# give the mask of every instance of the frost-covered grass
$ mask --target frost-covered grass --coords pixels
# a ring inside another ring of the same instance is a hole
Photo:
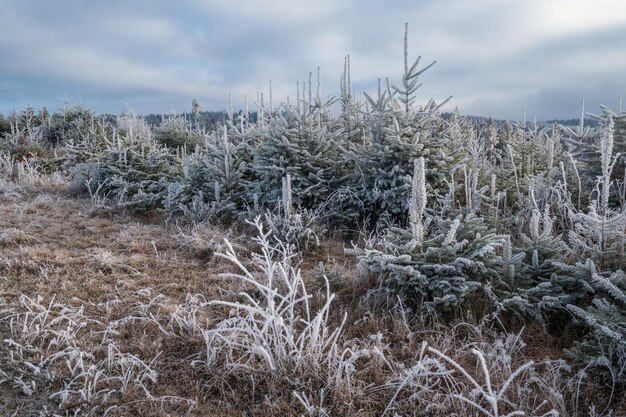
[[[220,300],[209,301],[208,306],[224,307],[233,311],[234,318],[218,322],[214,328],[203,332],[207,348],[207,367],[212,368],[216,358],[223,355],[226,359],[225,368],[231,368],[236,372],[239,368],[248,369],[261,361],[260,368],[274,372],[289,369],[297,373],[302,369],[315,374],[335,373],[341,366],[333,362],[339,358],[337,340],[341,333],[342,324],[333,329],[329,322],[329,310],[335,295],[330,294],[329,284],[325,277],[321,307],[314,310],[311,306],[313,296],[309,294],[299,269],[293,264],[295,256],[280,240],[272,244],[270,240],[271,232],[265,232],[259,218],[254,222],[259,235],[254,239],[260,248],[260,252],[252,255],[253,263],[261,275],[257,276],[242,264],[230,243],[226,242],[226,252],[218,255],[233,263],[239,269],[239,273],[222,275],[245,283],[251,290],[239,292],[242,301],[235,302]]]
[[[19,161],[14,159],[9,153],[4,152],[0,152],[0,194],[5,195],[11,195],[26,187],[38,186],[59,187],[63,186],[67,184],[67,177],[56,171],[50,173],[42,172],[42,169],[27,159]]]
[[[514,333],[503,331],[485,321],[481,323],[469,317],[451,324],[415,317],[403,307],[386,308],[361,280],[369,279],[349,265],[334,265],[333,280],[342,293],[334,295],[329,282],[319,271],[331,272],[273,238],[258,220],[253,241],[229,244],[225,232],[205,226],[165,226],[132,223],[130,218],[93,217],[89,198],[77,203],[63,198],[54,200],[29,194],[3,208],[3,227],[22,225],[25,238],[6,239],[0,261],[1,285],[0,405],[18,415],[232,415],[244,410],[253,415],[411,415],[415,412],[432,415],[582,415],[593,403],[598,414],[606,407],[609,393],[560,357],[556,340],[538,340],[539,328]],[[57,206],[83,230],[99,230],[97,239],[53,240],[54,232],[38,226],[39,218],[48,218]],[[214,239],[214,256],[199,255],[193,247],[204,248],[203,239]],[[339,248],[334,256],[344,256]],[[621,407],[614,399],[612,407]]]

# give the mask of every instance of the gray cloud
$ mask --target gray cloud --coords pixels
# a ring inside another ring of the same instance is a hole
[[[448,108],[458,106],[463,113],[489,115],[500,118],[520,118],[523,108],[542,119],[575,116],[579,97],[586,96],[589,110],[601,103],[614,103],[626,90],[626,57],[621,50],[626,34],[626,7],[620,0],[580,0],[575,7],[565,0],[515,2],[498,0],[353,1],[249,0],[124,1],[120,0],[99,1],[59,0],[44,2],[29,0],[0,0],[0,111],[7,112],[27,104],[57,108],[65,93],[98,111],[117,112],[126,104],[141,112],[164,112],[187,109],[192,98],[198,98],[206,109],[223,109],[231,92],[236,105],[242,103],[244,94],[252,98],[272,80],[276,102],[295,95],[295,84],[321,65],[324,94],[336,94],[344,56],[351,53],[353,77],[358,89],[374,91],[377,77],[399,80],[401,75],[403,22],[410,22],[410,54],[422,54],[424,64],[437,59],[438,64],[424,75],[420,97],[440,99],[455,95]]]

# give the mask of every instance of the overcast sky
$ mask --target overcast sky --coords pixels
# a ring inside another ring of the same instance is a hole
[[[276,102],[295,95],[297,80],[307,80],[309,72],[321,67],[323,96],[337,94],[345,54],[352,55],[352,79],[358,91],[372,91],[378,77],[399,81],[402,68],[402,41],[405,21],[409,23],[409,52],[412,57],[421,55],[425,64],[437,59],[437,64],[422,76],[421,102],[454,96],[448,109],[458,106],[462,113],[507,118],[520,118],[525,106],[530,119],[536,113],[540,119],[577,117],[579,98],[585,96],[587,109],[594,112],[600,102],[616,108],[619,95],[626,95],[626,0],[395,0],[184,0],[180,1],[134,0],[0,0],[0,112],[7,113],[27,104],[57,109],[66,94],[75,104],[78,100],[97,112],[119,112],[126,105],[141,113],[189,110],[192,98],[197,98],[206,110],[224,109],[230,92],[237,107],[245,94],[255,100],[257,91],[267,91],[270,78]]]

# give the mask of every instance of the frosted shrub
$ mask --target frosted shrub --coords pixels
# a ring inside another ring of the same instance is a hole
[[[322,239],[327,235],[327,229],[321,222],[319,216],[312,210],[298,208],[293,210],[290,216],[285,216],[281,209],[267,210],[262,217],[262,221],[273,239],[279,240],[299,251],[307,251],[321,248]]]
[[[64,412],[70,415],[101,416],[115,410],[122,411],[138,402],[161,404],[171,401],[178,401],[192,405],[192,401],[174,397],[156,397],[150,392],[157,382],[158,374],[153,365],[154,358],[145,358],[120,348],[116,339],[118,322],[88,317],[83,306],[77,307],[57,303],[53,300],[48,303],[22,296],[18,304],[9,307],[0,302],[0,325],[8,329],[4,336],[2,352],[2,368],[0,372],[0,385],[7,385],[12,389],[21,391],[22,395],[32,398],[33,405],[45,398],[47,403],[56,406],[58,412]]]
[[[494,338],[490,337],[483,327],[462,323],[436,336],[428,335],[422,343],[409,366],[394,370],[395,375],[387,382],[393,392],[382,416],[407,415],[416,410],[418,414],[440,416],[458,415],[499,417],[520,415],[554,417],[567,413],[566,398],[571,392],[567,384],[567,376],[571,370],[563,360],[527,360],[523,352],[525,345],[520,334],[514,333],[501,334]],[[466,334],[460,341],[454,331],[461,329],[471,335],[468,339]]]
[[[524,345],[519,335],[511,334],[505,338],[498,340],[494,343],[468,349],[476,363],[475,367],[463,366],[461,362],[434,348],[428,347],[428,353],[438,360],[440,369],[449,370],[453,377],[454,382],[449,382],[453,387],[447,395],[458,402],[459,415],[477,415],[489,417],[506,417],[530,415],[546,417],[558,417],[564,409],[563,394],[557,390],[564,387],[550,386],[548,382],[552,372],[557,377],[556,382],[561,382],[562,375],[568,368],[560,361],[544,361],[540,363],[529,361],[517,364],[513,360]]]
[[[7,153],[0,152],[0,181],[7,183],[9,182],[19,186],[27,186],[48,185],[55,186],[67,184],[67,178],[58,172],[46,173],[42,169],[35,161],[30,160],[18,161],[12,156]]]
[[[282,180],[282,194],[279,206],[271,210],[266,210],[262,217],[262,222],[270,234],[271,238],[284,243],[296,250],[301,251],[306,251],[320,248],[321,244],[321,240],[327,232],[325,225],[321,222],[320,216],[312,209],[305,209],[300,206],[293,207],[293,193],[291,183],[291,177],[288,173]]]

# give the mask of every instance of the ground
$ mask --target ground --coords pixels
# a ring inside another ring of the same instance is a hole
[[[228,238],[246,266],[251,263],[250,253],[257,249],[250,237],[255,231],[245,224],[226,229],[215,225],[189,225],[177,219],[165,220],[161,213],[140,215],[94,206],[89,198],[70,192],[66,183],[25,186],[4,182],[0,191],[0,340],[0,415],[28,416],[63,415],[191,415],[350,415],[379,416],[388,408],[402,416],[419,406],[435,415],[466,410],[454,397],[419,397],[420,382],[409,378],[412,364],[424,359],[426,344],[450,355],[474,374],[480,374],[475,357],[467,353],[472,348],[483,349],[495,382],[504,382],[509,371],[533,360],[537,366],[509,399],[531,397],[548,386],[560,392],[555,396],[546,394],[547,405],[539,406],[540,416],[552,407],[571,411],[572,391],[565,366],[556,359],[562,355],[562,341],[545,336],[539,328],[514,329],[525,339],[471,317],[447,325],[429,317],[418,317],[407,311],[394,295],[377,286],[376,278],[359,270],[354,259],[344,253],[344,242],[328,241],[319,249],[295,258],[312,295],[312,311],[321,305],[326,274],[332,292],[337,294],[329,314],[330,327],[342,327],[338,355],[351,356],[351,377],[330,389],[326,376],[287,369],[269,372],[232,372],[222,364],[209,361],[205,330],[233,315],[232,309],[210,307],[210,300],[237,300],[245,285],[222,274],[238,269],[215,252],[225,252],[224,239]],[[539,375],[543,382],[532,389],[534,376]],[[579,398],[581,404],[591,403],[589,398]],[[589,383],[584,392],[595,392]]]

